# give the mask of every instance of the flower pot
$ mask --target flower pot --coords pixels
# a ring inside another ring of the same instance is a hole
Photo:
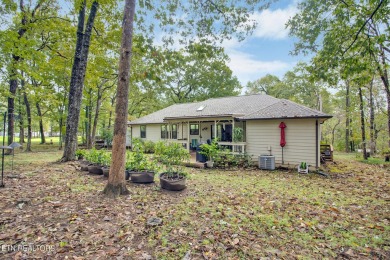
[[[88,166],[93,165],[87,161],[83,161],[81,162],[80,163],[80,170],[83,171],[88,171]]]
[[[110,168],[108,167],[102,167],[103,174],[106,178],[107,177],[109,176],[109,172]]]
[[[131,171],[129,170],[125,170],[125,180],[129,180],[131,175]]]
[[[132,183],[150,183],[154,182],[154,172],[150,172],[148,171],[142,172],[132,171],[130,175]]]
[[[164,189],[172,191],[180,191],[185,189],[186,187],[186,178],[177,174],[174,175],[176,176],[171,177],[167,174],[169,173],[162,173],[160,176],[160,185],[162,189]]]
[[[207,168],[213,168],[214,164],[214,162],[212,161],[208,161],[206,162]]]
[[[88,168],[88,172],[92,174],[95,174],[102,175],[103,173],[102,167],[98,165],[89,165]]]

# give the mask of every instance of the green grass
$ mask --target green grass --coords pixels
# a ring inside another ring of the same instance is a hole
[[[379,154],[375,155],[375,157],[370,157],[366,160],[364,160],[362,154],[360,153],[354,152],[350,153],[340,152],[335,152],[334,155],[334,159],[337,160],[348,160],[357,161],[368,164],[375,165],[390,165],[390,162],[385,162],[384,158],[385,157]]]

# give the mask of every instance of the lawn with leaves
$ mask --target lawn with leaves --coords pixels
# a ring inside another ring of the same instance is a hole
[[[262,257],[290,259],[348,258],[371,259],[389,259],[390,241],[390,206],[389,168],[385,165],[371,165],[348,159],[338,159],[336,164],[329,164],[326,169],[329,173],[329,178],[314,174],[300,175],[295,172],[248,170],[228,171],[189,169],[190,175],[187,189],[181,192],[169,192],[159,189],[158,177],[155,184],[145,185],[127,184],[131,195],[114,200],[104,198],[100,193],[107,180],[102,176],[92,175],[79,171],[78,162],[62,163],[55,162],[62,154],[56,151],[41,153],[19,153],[15,155],[16,172],[22,178],[5,178],[5,188],[0,189],[0,243],[3,247],[10,245],[51,245],[52,250],[23,251],[11,252],[0,250],[0,258],[14,258],[18,259],[47,256],[56,259],[94,259],[98,258],[141,259],[181,259],[186,255],[194,259],[258,259]],[[150,217],[157,217],[163,220],[160,226],[150,227],[145,224]]]

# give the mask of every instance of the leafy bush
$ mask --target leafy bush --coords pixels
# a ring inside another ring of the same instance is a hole
[[[169,143],[171,144],[166,145],[162,159],[163,162],[166,166],[166,171],[168,174],[168,176],[172,176],[177,175],[186,176],[187,174],[184,170],[181,162],[188,161],[190,157],[190,155],[187,150],[183,148],[181,144],[175,143]]]
[[[100,152],[97,149],[93,148],[91,150],[87,151],[86,155],[85,156],[86,160],[87,160],[91,163],[97,164],[99,161]]]
[[[103,151],[103,150],[98,151],[100,152],[99,164],[101,164],[101,165],[106,167],[110,166],[111,160],[111,153]]]
[[[241,142],[243,141],[243,137],[245,136],[243,136],[244,132],[243,129],[239,127],[235,127],[233,131],[233,142]]]
[[[91,163],[100,165],[104,166],[108,166],[110,164],[111,160],[111,154],[107,152],[104,150],[98,150],[94,148],[92,148],[92,149],[86,152],[85,158]]]
[[[104,128],[102,132],[102,137],[105,142],[107,146],[111,146],[112,145],[113,137],[113,131],[110,129],[106,129]]]
[[[140,171],[153,171],[157,172],[158,168],[156,164],[148,159],[145,155],[144,152],[144,147],[140,141],[136,140],[137,141],[133,141],[133,152],[127,152],[126,160],[126,164],[125,166],[127,170]]]
[[[204,155],[209,159],[207,160],[213,161],[218,155],[219,151],[218,140],[216,139],[212,139],[214,140],[210,143],[212,144],[203,144],[199,147],[201,147],[201,149],[200,153]]]
[[[226,169],[229,168],[237,167],[242,168],[247,168],[252,166],[253,164],[252,159],[250,155],[246,153],[234,154],[232,153],[228,150],[223,150],[215,157],[214,162],[214,167]]]
[[[159,141],[155,143],[154,150],[154,156],[156,160],[162,162],[163,158],[164,155],[167,148],[167,143],[163,141]]]
[[[385,149],[380,153],[384,156],[390,156],[390,148],[387,148]]]
[[[84,159],[87,153],[87,151],[83,149],[78,149],[77,151],[76,149],[75,155],[77,158],[77,159],[81,160],[79,159]]]
[[[155,143],[151,141],[148,140],[143,143],[144,148],[144,152],[147,153],[154,153],[155,151]]]

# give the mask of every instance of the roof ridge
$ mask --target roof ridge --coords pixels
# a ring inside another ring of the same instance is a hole
[[[269,107],[281,102],[283,100],[278,98],[272,97],[277,100],[277,101],[271,104],[260,109],[248,114],[249,115],[244,116],[247,117],[251,115],[259,112]]]
[[[307,107],[303,105],[292,101],[287,99],[281,99],[293,104],[293,105],[297,105],[303,109],[306,109],[304,110],[318,113],[318,112],[324,114],[327,114],[322,111],[308,107]]]

